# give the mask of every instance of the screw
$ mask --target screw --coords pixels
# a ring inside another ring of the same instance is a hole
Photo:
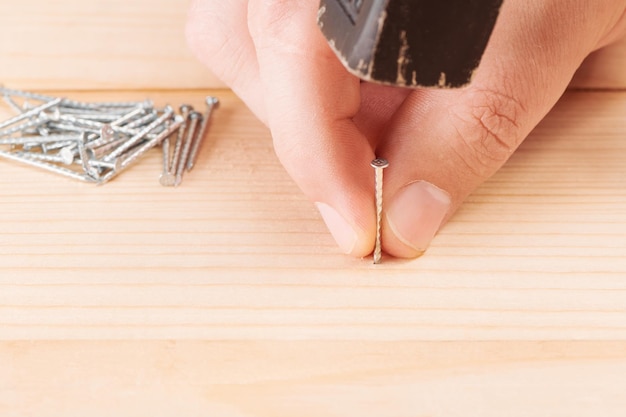
[[[381,260],[381,223],[383,203],[383,169],[389,166],[388,160],[381,158],[376,158],[371,162],[371,166],[375,169],[375,188],[376,210],[376,238],[375,247],[373,255],[373,264],[379,264]]]
[[[188,159],[186,167],[186,171],[191,171],[196,163],[200,146],[206,133],[211,117],[213,110],[219,107],[219,101],[216,97],[208,96],[205,100],[207,108],[203,116],[202,122],[197,134],[195,136]]]

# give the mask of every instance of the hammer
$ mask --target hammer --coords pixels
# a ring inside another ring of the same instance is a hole
[[[426,87],[457,88],[469,84],[482,56],[496,21],[503,0],[321,0],[318,15],[318,25],[337,56],[349,71],[363,80],[402,87]]]

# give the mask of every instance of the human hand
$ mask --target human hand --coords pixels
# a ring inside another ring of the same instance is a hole
[[[398,257],[417,257],[424,251],[438,230],[451,216],[468,194],[498,170],[560,97],[578,66],[588,54],[618,38],[626,29],[626,0],[608,0],[593,2],[586,0],[505,0],[493,33],[471,85],[461,90],[416,89],[410,90],[362,82],[347,72],[331,50],[315,23],[319,0],[194,0],[187,29],[189,43],[202,62],[227,84],[271,130],[277,155],[288,172],[311,201],[315,202],[341,250],[355,256],[365,256],[373,250],[375,234],[374,174],[369,162],[376,156],[388,159],[391,165],[385,171],[385,206],[382,241],[385,252]]]

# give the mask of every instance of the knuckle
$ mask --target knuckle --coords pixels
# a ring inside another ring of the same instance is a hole
[[[293,29],[294,21],[293,17],[303,5],[299,1],[293,0],[265,0],[263,1],[252,1],[249,3],[248,16],[248,25],[251,36],[254,38],[256,43],[258,43],[265,39],[272,41],[284,39],[289,41]]]
[[[519,122],[525,109],[521,102],[513,96],[505,94],[492,90],[475,90],[468,93],[467,100],[463,100],[461,104],[450,108],[451,122],[457,133],[457,139],[452,145],[461,160],[473,174],[481,178],[486,178],[492,175],[501,165],[505,163],[523,139]]]

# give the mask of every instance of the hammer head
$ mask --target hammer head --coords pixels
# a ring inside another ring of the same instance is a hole
[[[503,0],[321,0],[318,16],[318,24],[334,52],[349,71],[364,80],[405,87],[443,87],[452,88],[461,87],[469,83],[480,61],[494,26]]]

